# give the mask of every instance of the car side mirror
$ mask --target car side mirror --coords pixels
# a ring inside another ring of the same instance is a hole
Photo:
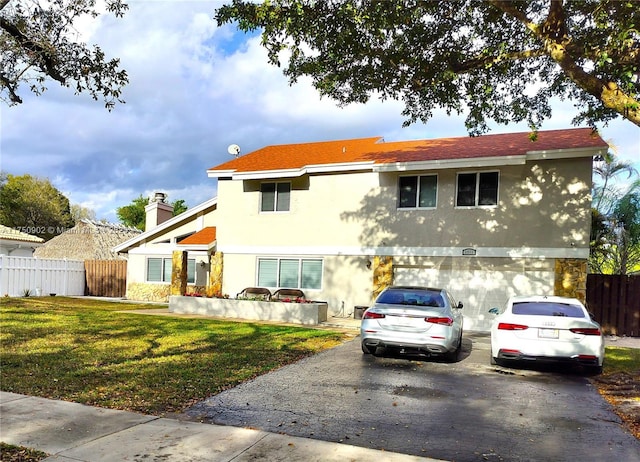
[[[488,312],[496,315],[499,314],[499,309],[495,307],[494,307],[490,309],[489,308]]]
[[[457,307],[458,309],[462,309],[464,305],[463,304],[461,301],[459,301]]]

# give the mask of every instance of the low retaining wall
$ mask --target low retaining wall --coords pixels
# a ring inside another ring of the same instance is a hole
[[[207,315],[228,318],[237,318],[251,320],[276,321],[307,325],[316,325],[327,320],[328,306],[326,302],[299,303],[247,300],[226,299],[180,296],[169,296],[169,311],[174,313]]]

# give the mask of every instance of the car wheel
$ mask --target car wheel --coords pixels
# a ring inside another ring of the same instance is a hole
[[[444,357],[447,362],[456,362],[458,358],[462,348],[462,334],[461,334],[459,339],[458,344],[455,350],[451,352],[445,353]]]
[[[498,363],[497,358],[492,356],[494,355],[492,353],[493,349],[491,345],[490,346],[489,352],[490,356],[490,365],[494,366],[499,364]]]
[[[584,370],[586,371],[588,375],[598,375],[602,374],[603,370],[603,366],[585,366]]]
[[[377,347],[375,346],[368,346],[364,344],[366,343],[361,343],[362,350],[364,354],[375,354]]]

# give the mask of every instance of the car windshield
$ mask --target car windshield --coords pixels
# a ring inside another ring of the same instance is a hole
[[[585,313],[581,306],[577,305],[563,303],[530,301],[528,302],[518,302],[513,304],[512,310],[513,314],[522,315],[556,316],[578,318],[585,318]]]
[[[403,289],[390,289],[392,290],[387,290],[380,294],[376,301],[377,303],[386,304],[412,305],[438,307],[444,307],[445,305],[444,300],[440,292],[436,291]]]

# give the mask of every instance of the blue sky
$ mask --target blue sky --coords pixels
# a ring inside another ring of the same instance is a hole
[[[122,66],[128,71],[130,82],[124,92],[125,103],[108,112],[101,103],[52,83],[41,97],[22,91],[24,102],[21,106],[0,108],[0,169],[15,175],[29,174],[47,178],[74,203],[93,209],[97,218],[117,222],[115,208],[129,204],[140,195],[149,196],[155,191],[168,192],[170,201],[183,199],[192,207],[216,195],[216,180],[207,178],[206,169],[231,159],[226,147],[237,143],[245,154],[266,145],[378,136],[390,141],[465,136],[464,117],[450,117],[438,111],[429,123],[402,128],[402,103],[377,101],[340,108],[332,100],[321,99],[306,79],[291,88],[279,69],[268,65],[265,51],[259,45],[259,36],[238,34],[232,26],[218,28],[212,18],[219,1],[132,1],[123,20],[108,15],[78,24],[78,30],[86,42],[99,44],[108,57],[120,57]],[[632,161],[640,171],[640,128],[620,118],[599,130],[603,138],[616,145],[620,159]],[[570,101],[555,104],[554,117],[543,125],[542,129],[569,128],[576,112]],[[496,126],[492,133],[527,131],[526,125]]]

